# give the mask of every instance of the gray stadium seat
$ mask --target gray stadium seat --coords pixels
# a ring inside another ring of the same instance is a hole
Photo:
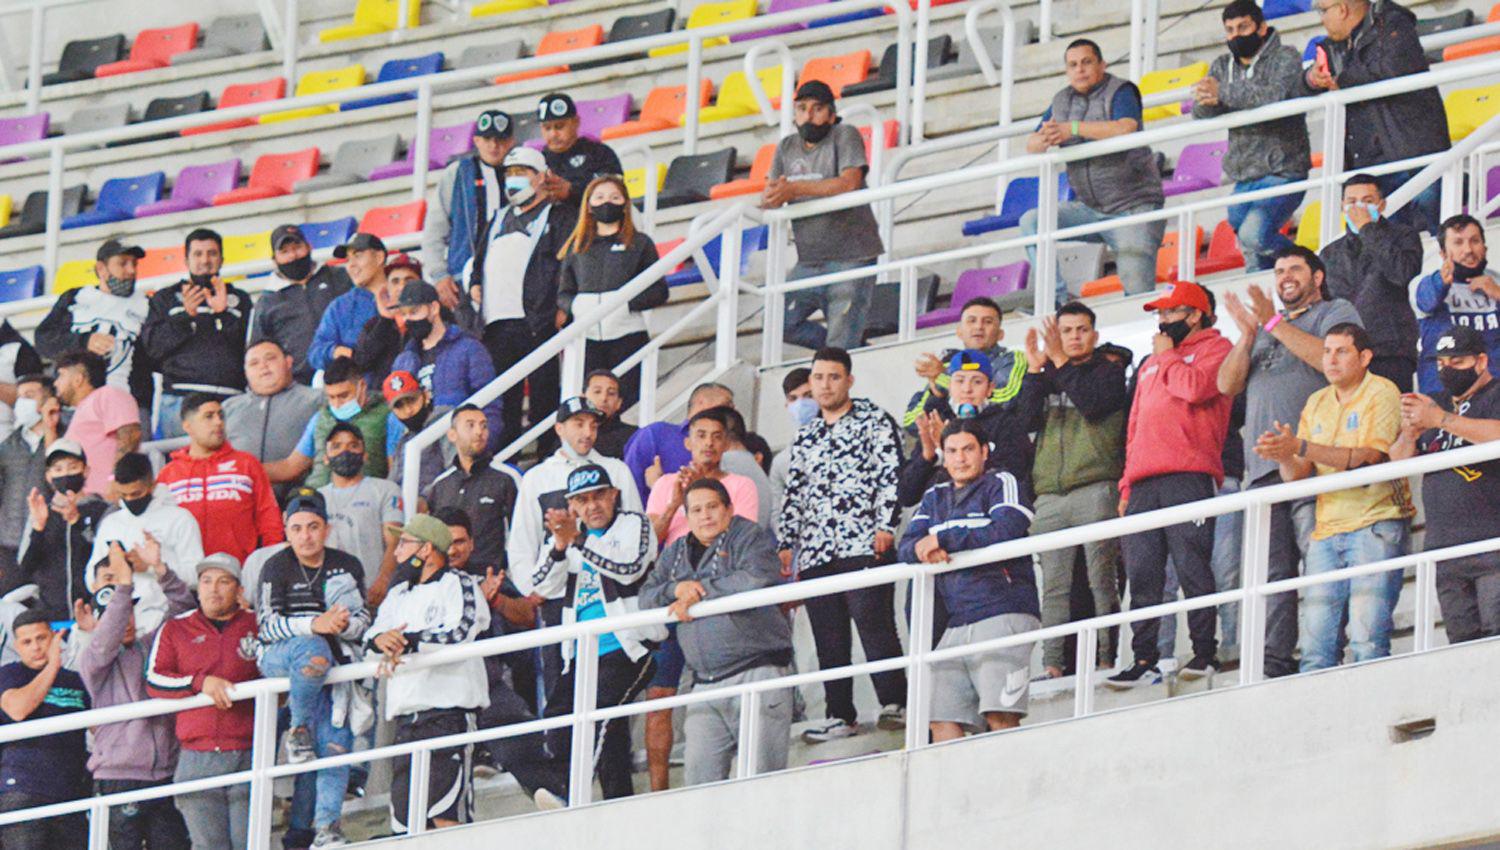
[[[1075,295],[1079,293],[1083,284],[1103,276],[1105,257],[1105,246],[1100,243],[1073,241],[1059,241],[1056,247],[1059,272],[1058,284],[1067,286],[1069,292]]]
[[[978,73],[979,69],[978,63],[971,51],[966,37],[956,38],[958,46],[958,61],[928,71],[927,80],[930,82]],[[997,69],[1001,66],[1003,55],[1003,27],[980,27],[979,32],[981,40],[985,43],[989,57]],[[1016,37],[1017,45],[1024,45],[1034,40],[1036,31],[1035,23],[1025,20],[1018,20],[1016,24],[1017,32]]]
[[[899,283],[892,282],[877,284],[872,292],[863,339],[867,345],[873,338],[897,333],[899,329]],[[934,309],[940,280],[936,273],[917,277],[917,298],[916,311],[918,315]]]
[[[78,108],[65,123],[65,134],[72,135],[94,131],[112,129],[125,126],[130,123],[130,107],[128,103],[122,103]]]
[[[46,230],[46,221],[47,191],[33,191],[26,197],[18,217],[7,226],[0,229],[0,238],[39,234]],[[61,218],[76,215],[82,211],[86,200],[87,192],[87,185],[78,185],[64,188],[61,206]]]
[[[899,60],[898,44],[892,44],[886,47],[876,72],[863,81],[846,86],[842,91],[842,96],[858,95],[894,89],[898,81],[897,67]],[[952,38],[948,35],[939,35],[929,39],[927,54],[927,65],[929,72],[944,65],[949,59],[952,47]]]
[[[304,192],[354,184],[365,181],[371,171],[394,161],[399,157],[401,142],[399,135],[394,133],[372,138],[350,140],[342,143],[336,150],[327,172],[296,182],[293,186],[294,192]]]
[[[270,49],[259,14],[244,15],[224,16],[213,19],[204,31],[198,48],[175,54],[170,60],[170,65],[181,65]]]

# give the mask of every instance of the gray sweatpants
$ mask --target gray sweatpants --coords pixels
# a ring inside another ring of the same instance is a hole
[[[729,777],[731,764],[738,750],[742,697],[692,704],[687,707],[684,727],[685,749],[684,779],[688,786],[724,780]],[[762,691],[759,695],[760,722],[758,731],[757,774],[785,769],[788,757],[793,701],[792,688]],[[773,679],[791,673],[787,668],[767,665],[753,668],[713,683],[694,683],[692,693]]]
[[[1080,526],[1115,517],[1119,498],[1115,482],[1102,481],[1080,487],[1063,494],[1038,495],[1030,533],[1039,534]],[[1042,625],[1050,626],[1068,622],[1070,618],[1069,600],[1077,545],[1040,553],[1039,558],[1042,576]],[[1083,544],[1089,584],[1097,616],[1118,611],[1120,550],[1116,538]],[[1043,665],[1062,669],[1066,662],[1063,638],[1045,641],[1043,651]],[[1098,658],[1102,660],[1112,658],[1112,632],[1106,629],[1098,632]]]
[[[1438,563],[1436,577],[1436,590],[1449,643],[1454,644],[1500,634],[1500,557],[1493,552]]]
[[[175,799],[177,807],[185,820],[194,850],[245,850],[247,839],[249,803],[249,784],[245,783],[210,790],[177,795]],[[251,750],[215,752],[182,749],[173,781],[182,782],[248,770],[252,763]]]

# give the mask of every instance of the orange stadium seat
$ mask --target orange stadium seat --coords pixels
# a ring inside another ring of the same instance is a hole
[[[584,49],[602,44],[604,39],[604,30],[602,25],[597,24],[574,30],[550,32],[543,36],[534,54],[536,56],[546,56]],[[561,65],[556,67],[538,69],[499,76],[493,82],[500,84],[536,78],[563,73],[569,70],[569,66]]]
[[[840,97],[845,86],[864,81],[869,73],[871,53],[868,49],[837,56],[812,58],[803,67],[797,83],[798,88],[810,80],[820,80],[828,84],[836,97]]]

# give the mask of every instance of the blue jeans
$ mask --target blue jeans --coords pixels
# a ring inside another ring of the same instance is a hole
[[[1441,191],[1441,181],[1435,181],[1395,214],[1395,218],[1418,230],[1424,230],[1436,237],[1440,221]],[[1387,197],[1422,169],[1416,168],[1381,176],[1376,178],[1382,195]]]
[[[1127,294],[1139,294],[1153,291],[1156,283],[1156,264],[1166,225],[1165,219],[1146,223],[1129,225],[1098,233],[1070,238],[1077,241],[1102,242],[1114,252],[1117,273]],[[1098,223],[1127,215],[1159,210],[1160,204],[1145,204],[1130,208],[1118,214],[1100,213],[1080,201],[1060,203],[1058,210],[1058,229]],[[1037,231],[1038,211],[1034,209],[1025,213],[1019,221],[1022,235],[1034,235]],[[1059,285],[1056,295],[1057,305],[1065,304],[1072,297]],[[1029,246],[1026,251],[1034,271],[1036,263],[1036,246]]]
[[[169,439],[186,435],[182,425],[180,411],[185,396],[162,391],[159,395],[159,401],[157,411],[157,422],[155,433],[157,439]]]
[[[861,345],[875,281],[873,277],[852,280],[786,293],[783,341],[816,351],[828,345],[850,350]],[[788,273],[788,280],[798,280],[867,266],[874,262],[872,258],[848,261],[798,262]],[[810,315],[821,310],[824,316],[827,329],[809,320]]]
[[[1306,192],[1295,192],[1286,195],[1230,206],[1227,211],[1227,221],[1236,232],[1239,244],[1245,259],[1247,271],[1258,271],[1272,268],[1277,251],[1294,243],[1279,231],[1302,201]],[[1259,179],[1236,182],[1233,193],[1243,193],[1292,183],[1305,178],[1294,178],[1276,175],[1270,175]]]
[[[1347,604],[1348,614],[1349,646],[1355,663],[1389,656],[1393,611],[1400,593],[1403,578],[1401,570],[1389,570],[1382,573],[1316,585],[1305,590],[1301,605],[1300,671],[1304,672],[1336,666],[1340,662],[1338,647],[1340,624]],[[1401,556],[1407,552],[1408,524],[1407,519],[1389,519],[1354,531],[1337,534],[1322,540],[1312,539],[1305,560],[1305,575],[1315,575]]]
[[[331,693],[322,683],[331,664],[323,665],[322,675],[308,675],[319,666],[314,659],[331,660],[331,649],[321,636],[306,636],[279,642],[268,647],[258,662],[262,673],[269,677],[287,676],[292,683],[288,699],[292,726],[306,726],[311,733],[318,758],[348,753],[352,745],[352,734],[347,724],[343,727],[333,726]],[[319,828],[338,822],[348,782],[349,767],[319,769],[316,773],[312,823]],[[307,780],[300,777],[294,788],[292,822],[304,821],[307,804]]]

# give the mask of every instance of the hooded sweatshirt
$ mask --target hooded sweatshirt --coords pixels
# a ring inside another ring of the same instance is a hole
[[[600,465],[609,473],[611,484],[621,492],[617,510],[635,512],[643,511],[642,501],[632,482],[631,473],[622,461],[602,456],[592,449],[587,456],[580,457],[565,443],[552,455],[526,472],[521,481],[506,547],[512,578],[521,594],[529,594],[535,589],[526,565],[536,564],[545,546],[550,549],[551,537],[543,522],[546,509],[566,509],[566,481],[569,474],[578,467],[591,463]],[[560,598],[563,590],[559,583],[547,596],[552,599]]]
[[[1492,375],[1500,375],[1500,304],[1485,293],[1473,289],[1465,282],[1456,281],[1450,285],[1444,285],[1440,269],[1420,279],[1412,288],[1411,299],[1419,320],[1421,338],[1419,351],[1418,378],[1420,392],[1431,394],[1444,393],[1438,377],[1435,346],[1438,340],[1450,326],[1458,325],[1470,328],[1482,335],[1489,357],[1489,369]]]
[[[284,541],[283,523],[271,485],[261,464],[250,454],[234,449],[227,441],[207,457],[194,458],[188,446],[172,452],[170,461],[158,475],[158,484],[167,487],[178,506],[188,511],[198,523],[203,549],[207,552],[225,552],[241,561],[258,548]]]
[[[197,586],[196,565],[203,559],[204,551],[199,525],[193,514],[175,504],[166,488],[158,484],[150,502],[139,516],[121,504],[100,520],[88,563],[93,564],[108,556],[109,542],[119,542],[127,552],[144,541],[144,532],[149,531],[161,546],[161,555],[168,568],[190,586]]]
[[[22,537],[18,560],[19,570],[13,582],[7,576],[2,586],[7,590],[27,583],[37,585],[41,609],[53,620],[69,620],[73,618],[72,605],[76,600],[89,598],[88,569],[95,562],[92,553],[101,518],[110,506],[95,496],[85,495],[77,504],[79,519],[69,526],[56,511],[50,509],[42,532],[36,532],[28,520]]]
[[[1217,389],[1217,372],[1233,345],[1215,329],[1210,328],[1194,334],[1172,349],[1148,357],[1140,367],[1127,428],[1125,465],[1119,488],[1123,498],[1128,498],[1130,487],[1135,481],[1166,474],[1192,472],[1208,474],[1220,485],[1224,477],[1222,453],[1234,400]]]

